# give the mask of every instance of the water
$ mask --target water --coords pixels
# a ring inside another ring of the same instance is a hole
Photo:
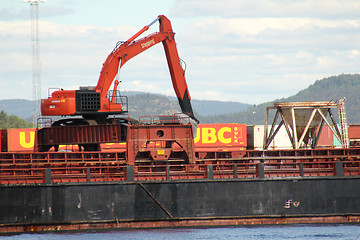
[[[189,228],[138,230],[126,230],[95,232],[49,233],[20,234],[18,235],[0,236],[0,239],[9,240],[58,240],[62,239],[71,240],[119,240],[123,239],[130,240],[176,240],[180,239],[193,240],[238,240],[245,239],[253,240],[264,239],[268,240],[287,239],[299,239],[310,240],[314,239],[318,240],[324,239],[328,240],[337,239],[353,240],[360,239],[360,225],[296,225],[241,227],[204,228]]]

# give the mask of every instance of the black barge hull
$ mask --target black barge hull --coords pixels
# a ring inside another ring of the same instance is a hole
[[[122,228],[179,227],[261,224],[314,223],[327,223],[360,222],[360,177],[339,177],[324,177],[268,178],[212,180],[168,180],[152,182],[142,181],[87,183],[60,183],[16,185],[0,185],[0,233],[11,232],[48,231],[91,229]]]

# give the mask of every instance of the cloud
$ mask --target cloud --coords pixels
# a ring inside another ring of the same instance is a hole
[[[74,9],[61,6],[49,6],[41,8],[41,17],[48,18],[60,16],[73,15],[75,14],[75,10]]]
[[[285,44],[290,46],[308,44],[316,44],[321,41],[330,36],[334,36],[338,39],[328,38],[325,42],[332,43],[336,40],[342,40],[344,34],[359,35],[357,31],[360,27],[360,20],[328,20],[300,18],[251,18],[236,18],[226,19],[216,18],[210,19],[199,20],[187,26],[185,33],[186,36],[192,35],[192,41],[197,43],[202,42],[208,42],[221,44],[221,46],[234,46],[234,44],[244,43],[245,44],[263,43],[266,45],[274,45],[274,40],[278,41],[282,39]],[[286,42],[284,40],[292,40]]]
[[[108,28],[88,26],[63,25],[45,21],[39,21],[40,35],[40,57],[42,72],[42,95],[47,96],[47,88],[52,87],[61,87],[66,88],[74,86],[87,85],[94,85],[98,79],[102,64],[115,45],[118,40],[125,40],[138,29],[127,26],[120,26],[113,28]],[[0,71],[2,74],[1,82],[6,82],[13,85],[14,81],[20,79],[29,83],[31,90],[32,75],[31,70],[32,62],[31,53],[30,21],[22,21],[20,22],[0,22],[0,40],[1,38],[0,50],[2,53],[0,57]],[[12,90],[5,93],[2,98],[10,98],[18,94],[24,98],[31,99],[32,92],[27,88],[19,90],[14,85]]]
[[[0,11],[0,20],[15,20],[22,19],[20,20],[29,19],[30,17],[30,13],[24,9],[22,9],[19,11],[15,11],[11,9],[7,8],[1,8]]]
[[[25,20],[30,19],[31,15],[31,11],[30,6],[25,8],[25,5],[24,8],[18,9],[11,8],[7,7],[0,8],[0,21],[8,21],[21,20]],[[46,8],[41,7],[37,7],[41,9],[41,17],[44,18],[48,18],[74,14],[74,10],[73,9],[60,6],[47,6]]]
[[[286,97],[306,87],[317,79],[333,74],[358,72],[360,40],[360,19],[351,19],[285,18],[217,18],[197,18],[183,30],[182,34],[177,36],[182,45],[186,55],[190,56],[188,62],[191,78],[204,83],[209,90],[223,92],[225,97],[231,96],[235,99],[243,101],[245,95],[258,95],[256,102],[272,100],[276,95],[277,98]],[[192,92],[193,97],[210,96],[205,94],[196,87]],[[240,82],[254,83],[246,86]],[[245,102],[254,101],[254,98],[245,100]],[[233,93],[237,87],[238,94]]]
[[[255,17],[260,18],[293,17],[297,18],[318,16],[316,18],[334,18],[346,16],[349,18],[358,18],[358,11],[360,8],[360,2],[356,0],[316,0],[318,1],[308,0],[289,1],[283,0],[269,0],[265,1],[259,0],[211,0],[205,2],[201,0],[177,0],[176,4],[172,9],[172,15],[179,17],[192,17],[196,18],[201,17],[212,17],[231,18],[235,17],[248,18],[248,17],[253,18]]]
[[[174,11],[168,16],[173,23],[179,55],[187,64],[186,77],[192,99],[201,99],[239,101],[249,103],[260,103],[292,95],[305,88],[319,79],[333,75],[359,72],[360,58],[360,18],[354,15],[354,9],[359,9],[356,1],[342,1],[342,6],[338,0],[318,1],[209,1],[185,0],[176,2]],[[47,87],[61,87],[65,89],[76,89],[80,86],[96,85],[103,62],[119,40],[126,40],[139,30],[139,24],[134,24],[131,19],[125,24],[107,27],[75,23],[69,24],[40,19],[40,47],[42,67],[42,96],[47,96]],[[0,73],[0,81],[6,90],[1,92],[3,98],[12,98],[19,95],[31,100],[31,59],[30,20],[25,21],[0,21]],[[123,67],[120,74],[120,90],[133,90],[174,95],[163,47],[160,44],[137,56]],[[14,86],[13,81],[21,82],[25,87],[18,88]],[[149,33],[157,29],[157,25]]]

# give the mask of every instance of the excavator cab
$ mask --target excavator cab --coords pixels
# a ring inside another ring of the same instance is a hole
[[[97,91],[93,89],[95,88],[90,86],[88,87],[80,87],[79,90],[64,90],[54,91],[48,99],[42,99],[41,104],[41,111],[43,116],[70,115],[70,116],[81,115],[91,119],[96,118],[105,118],[109,115],[128,113],[128,100],[127,96],[122,96],[119,90],[115,89],[109,91],[105,97],[101,97],[101,94]]]

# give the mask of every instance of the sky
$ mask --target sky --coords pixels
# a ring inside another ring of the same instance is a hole
[[[291,96],[320,79],[344,73],[360,73],[360,0],[179,0],[139,0],[135,1],[113,0],[48,0],[39,4],[39,30],[41,77],[41,98],[48,98],[49,88],[77,89],[81,86],[95,86],[103,63],[118,41],[125,41],[162,13],[171,21],[180,57],[186,64],[186,79],[192,99],[207,100],[233,101],[252,104],[257,104]],[[0,99],[32,99],[32,62],[30,4],[17,0],[0,0]],[[158,44],[127,62],[120,70],[120,91],[142,91],[175,96],[163,48]],[[141,38],[158,30],[157,22]]]

